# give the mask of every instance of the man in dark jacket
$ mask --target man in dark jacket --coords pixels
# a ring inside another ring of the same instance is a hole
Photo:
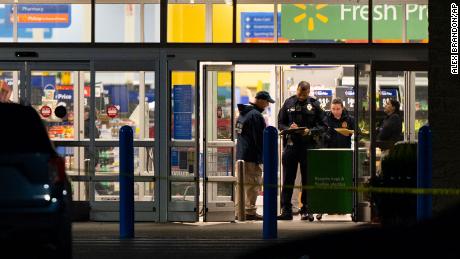
[[[316,147],[316,143],[315,139],[324,133],[326,126],[324,123],[324,113],[320,106],[320,104],[316,99],[309,97],[310,89],[310,84],[302,80],[298,85],[297,94],[287,99],[280,111],[278,117],[278,128],[283,134],[283,144],[284,148],[282,157],[283,171],[283,183],[281,199],[282,214],[277,218],[280,220],[292,220],[292,205],[291,200],[298,166],[300,163],[302,186],[307,185],[307,149]],[[304,220],[312,218],[307,209],[307,198],[306,191],[302,190],[301,200],[302,204],[302,208],[300,209],[301,219]]]
[[[246,198],[245,199],[245,212],[247,220],[262,220],[262,216],[256,213],[256,201],[262,182],[262,170],[260,166],[263,162],[263,132],[266,126],[262,113],[269,104],[270,103],[274,103],[274,101],[266,91],[261,91],[256,94],[254,103],[250,103],[249,105],[238,104],[238,108],[240,113],[236,125],[235,129],[237,137],[236,154],[237,160],[245,160],[245,170],[244,181]]]
[[[400,105],[398,101],[391,99],[387,103],[384,108],[384,112],[385,112],[387,116],[383,121],[381,125],[382,125],[378,130],[378,134],[377,138],[378,142],[378,146],[385,150],[391,149],[397,141],[403,140],[402,131],[402,120],[400,114],[399,116],[400,110]]]
[[[354,130],[354,118],[349,115],[347,110],[344,109],[342,100],[337,98],[332,101],[331,107],[331,111],[326,113],[325,122],[328,127],[328,129],[324,137],[324,141],[325,147],[330,148],[351,148],[351,137],[352,133],[344,131],[339,133],[336,129]]]

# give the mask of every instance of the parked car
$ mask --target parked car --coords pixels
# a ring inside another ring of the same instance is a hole
[[[29,258],[45,257],[50,258],[72,258],[72,236],[70,211],[72,202],[70,184],[66,174],[64,160],[58,156],[49,138],[44,125],[40,117],[32,107],[9,103],[0,103],[0,117],[1,121],[0,134],[0,237],[2,252],[6,255],[5,250],[9,250],[20,259],[27,252]]]

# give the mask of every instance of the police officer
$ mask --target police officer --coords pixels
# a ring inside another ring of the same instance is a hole
[[[262,113],[269,105],[269,103],[274,103],[274,101],[266,91],[261,91],[256,94],[254,102],[248,105],[238,104],[238,108],[240,113],[235,128],[237,137],[236,156],[237,160],[245,160],[245,173],[243,182],[245,186],[245,214],[246,220],[262,220],[262,216],[256,213],[256,202],[262,181],[262,170],[261,168],[263,152],[263,132],[266,126]]]
[[[324,113],[320,106],[320,104],[316,99],[309,97],[310,89],[310,84],[305,81],[301,81],[298,85],[296,94],[286,100],[278,115],[278,127],[280,131],[290,130],[288,134],[283,134],[283,144],[284,148],[282,157],[283,171],[283,182],[281,202],[282,213],[278,217],[279,220],[292,220],[292,207],[291,200],[297,171],[298,163],[300,165],[302,185],[307,185],[307,148],[313,148],[317,145],[315,139],[324,133],[326,127],[324,123]],[[302,204],[302,208],[300,209],[301,219],[304,220],[310,219],[311,215],[309,215],[307,207],[307,198],[306,191],[302,190],[301,200]],[[305,127],[305,130],[294,130],[300,127]]]
[[[327,112],[326,111],[325,124],[329,127],[324,137],[324,141],[325,147],[330,148],[351,148],[351,133],[345,132],[338,132],[337,129],[341,129],[354,130],[354,119],[343,106],[343,103],[341,99],[337,98],[332,101],[331,107],[331,111]]]

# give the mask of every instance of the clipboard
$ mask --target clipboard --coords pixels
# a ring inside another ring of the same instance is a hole
[[[299,127],[294,129],[290,129],[282,130],[279,134],[279,135],[294,134],[302,134],[305,130],[306,129],[308,128],[306,127]]]
[[[335,131],[344,136],[348,136],[347,137],[352,135],[354,132],[355,131],[344,128],[334,128]]]

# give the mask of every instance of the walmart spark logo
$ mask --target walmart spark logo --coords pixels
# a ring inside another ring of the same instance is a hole
[[[308,31],[314,31],[315,27],[315,21],[314,17],[315,17],[320,21],[323,23],[328,23],[329,19],[318,11],[324,8],[329,4],[320,4],[314,5],[312,4],[308,5],[308,9],[309,8],[313,9],[313,11],[309,18],[308,14],[307,16],[307,5],[305,4],[295,4],[293,5],[304,11],[303,13],[294,17],[294,21],[295,23],[299,23],[303,21],[304,19],[308,19]]]

